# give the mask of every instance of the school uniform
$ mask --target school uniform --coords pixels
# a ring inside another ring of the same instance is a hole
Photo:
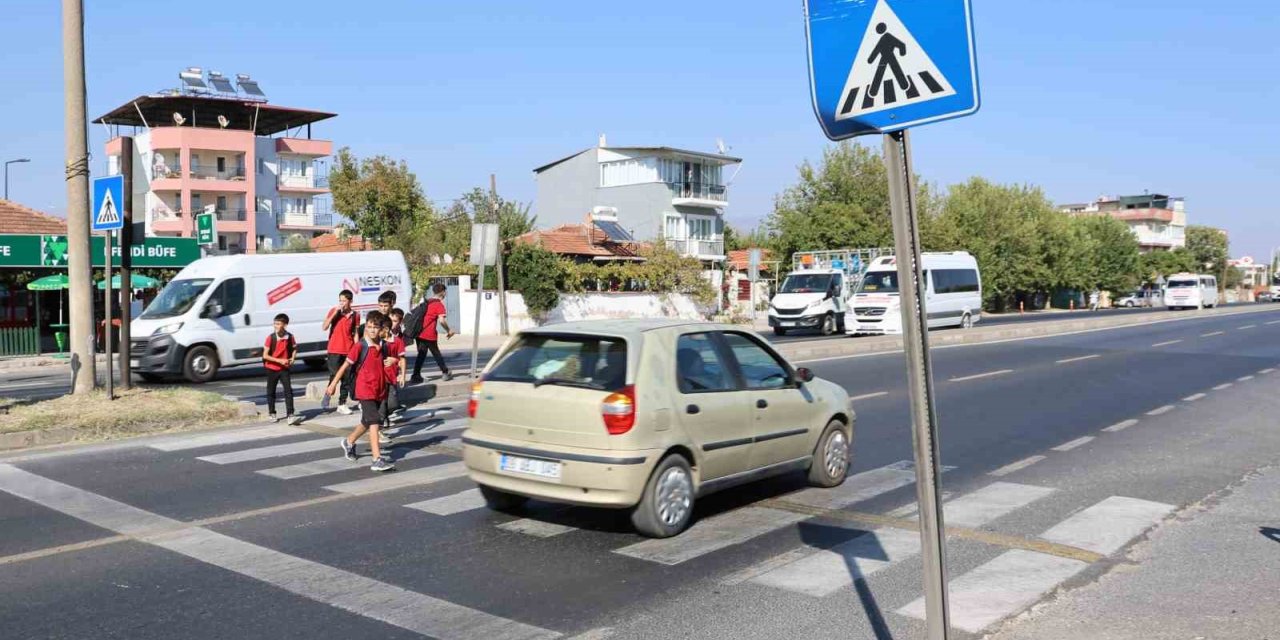
[[[276,389],[278,382],[283,384],[284,403],[287,416],[292,416],[294,412],[294,402],[290,371],[288,366],[270,361],[264,360],[264,366],[267,372],[266,382],[267,386],[267,402],[270,415],[275,416],[276,396]],[[273,331],[266,339],[264,343],[264,354],[280,359],[289,360],[296,355],[297,344],[293,335],[286,331],[282,338]]]
[[[354,369],[352,390],[354,399],[359,402],[361,413],[361,424],[368,426],[379,426],[382,421],[380,408],[387,395],[387,385],[385,369],[382,363],[384,350],[381,342],[372,342],[363,340],[353,345],[347,356],[347,360]],[[361,361],[361,350],[365,352]]]

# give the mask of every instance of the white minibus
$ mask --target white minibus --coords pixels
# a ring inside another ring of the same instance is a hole
[[[1211,275],[1180,273],[1171,276],[1167,279],[1164,300],[1165,306],[1171,309],[1195,309],[1216,307],[1218,303],[1218,293],[1216,276]]]
[[[953,326],[969,328],[981,319],[982,297],[981,278],[976,259],[967,252],[922,253],[922,264],[927,288],[921,292],[925,297],[928,327],[933,328]],[[876,258],[868,268],[851,302],[845,325],[848,333],[856,335],[888,335],[901,334],[902,326],[896,257]]]

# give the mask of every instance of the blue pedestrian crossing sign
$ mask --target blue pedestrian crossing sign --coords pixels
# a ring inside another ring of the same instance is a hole
[[[835,141],[860,135],[892,132],[928,123],[970,115],[978,111],[980,99],[970,0],[805,0],[811,94],[815,112],[827,136]]]
[[[123,176],[117,175],[93,180],[93,204],[91,212],[92,231],[101,231],[118,230],[123,228],[124,216],[121,208],[124,204],[124,185]]]

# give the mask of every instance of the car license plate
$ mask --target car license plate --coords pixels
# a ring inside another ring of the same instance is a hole
[[[141,365],[139,359],[130,359],[130,367],[133,368],[137,368]]]
[[[559,480],[561,476],[561,462],[525,458],[501,453],[499,461],[499,470],[536,476],[555,480]]]
[[[780,326],[785,327],[792,327],[796,326],[796,322],[792,321],[782,321],[781,323],[780,321]]]

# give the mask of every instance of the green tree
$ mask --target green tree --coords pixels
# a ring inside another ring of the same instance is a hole
[[[449,210],[450,217],[457,219],[465,218],[472,222],[492,223],[496,214],[501,238],[506,241],[532,231],[536,226],[536,217],[530,215],[530,208],[529,204],[507,200],[498,195],[491,197],[490,192],[476,187],[453,203]]]
[[[1093,270],[1092,279],[1086,283],[1086,287],[1114,291],[1123,291],[1131,289],[1137,284],[1140,277],[1140,247],[1133,234],[1125,223],[1109,216],[1088,216],[1074,219],[1081,224],[1088,239],[1088,250],[1087,259]]]
[[[1139,262],[1139,274],[1145,283],[1156,283],[1159,278],[1182,272],[1198,272],[1203,266],[1197,269],[1195,256],[1185,248],[1179,248],[1169,251],[1152,251],[1141,256]]]
[[[775,207],[764,224],[774,237],[773,248],[785,262],[797,251],[860,247],[890,246],[892,239],[886,172],[881,155],[857,143],[842,142],[824,149],[822,159],[816,167],[807,161],[799,166],[799,180],[775,198]]]
[[[294,234],[288,237],[276,252],[279,253],[307,253],[314,252],[309,240],[301,235]]]
[[[391,237],[429,212],[430,206],[415,176],[404,161],[396,161],[384,156],[359,159],[345,146],[336,155],[329,179],[335,210],[350,220],[355,230],[376,247],[383,248]]]
[[[1195,262],[1194,271],[1218,274],[1220,282],[1220,287],[1225,287],[1228,271],[1227,262],[1229,254],[1228,239],[1223,231],[1208,226],[1191,225],[1186,228],[1186,247],[1193,257]]]
[[[556,284],[562,279],[563,269],[560,259],[552,252],[538,245],[523,243],[516,243],[506,260],[511,288],[520,292],[531,317],[540,322],[544,321],[547,314],[559,304],[559,291]]]

